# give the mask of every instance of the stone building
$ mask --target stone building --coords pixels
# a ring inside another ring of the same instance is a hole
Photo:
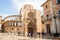
[[[2,28],[3,32],[7,32],[16,33],[20,32],[21,33],[27,35],[30,33],[35,34],[33,33],[38,33],[38,34],[42,32],[42,25],[41,20],[40,11],[35,9],[33,9],[33,6],[28,4],[27,4],[25,5],[24,5],[21,9],[19,13],[19,15],[13,15],[5,17],[5,18],[2,24]]]
[[[57,30],[57,33],[60,33],[60,0],[47,0],[46,2],[42,4],[43,9],[44,13],[44,15],[42,17],[42,24],[44,25],[43,28],[43,32],[50,34],[50,33],[54,34],[52,33],[56,33]],[[55,15],[56,19],[56,21],[53,16]]]
[[[22,19],[20,20],[24,21],[22,23],[24,24],[22,24],[24,28],[25,32],[25,35],[28,35],[28,33],[41,33],[42,32],[42,28],[41,24],[42,26],[41,21],[40,11],[35,9],[33,9],[33,6],[28,4],[27,4],[23,6],[25,7],[21,8],[21,12],[20,15],[22,15]]]
[[[2,23],[2,32],[6,32],[10,33],[8,32],[12,33],[16,33],[21,32],[22,25],[21,24],[22,21],[15,18],[19,18],[21,16],[17,15],[13,15],[5,17],[3,22]]]

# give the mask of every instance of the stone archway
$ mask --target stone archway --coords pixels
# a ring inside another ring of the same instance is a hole
[[[1,32],[4,32],[4,27],[2,23]]]
[[[30,32],[33,36],[33,33],[37,32],[36,31],[36,27],[35,23],[31,22],[29,22],[28,27],[28,36]]]

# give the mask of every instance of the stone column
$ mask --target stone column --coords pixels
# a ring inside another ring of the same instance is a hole
[[[25,36],[29,35],[28,34],[28,29],[26,24],[25,26]]]

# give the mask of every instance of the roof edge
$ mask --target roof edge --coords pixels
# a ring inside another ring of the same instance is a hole
[[[44,2],[41,6],[42,8],[44,5],[45,4],[49,1],[51,0],[48,0]]]

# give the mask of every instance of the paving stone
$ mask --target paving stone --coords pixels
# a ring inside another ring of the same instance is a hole
[[[37,37],[32,37],[22,36],[18,36],[11,34],[4,33],[0,33],[0,40],[60,40],[60,39],[44,39]]]

